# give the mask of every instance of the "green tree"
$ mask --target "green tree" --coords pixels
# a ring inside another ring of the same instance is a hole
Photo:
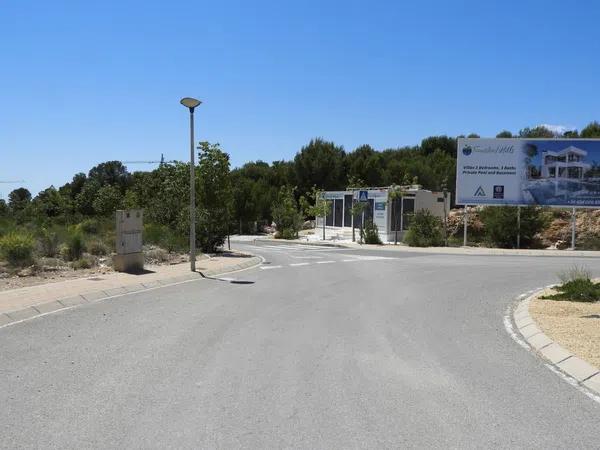
[[[131,176],[126,167],[119,161],[108,161],[97,165],[90,170],[88,174],[88,178],[97,182],[101,187],[106,185],[117,186],[122,192],[131,184]]]
[[[475,133],[471,133],[466,137],[469,138],[480,138],[480,135],[479,135]]]
[[[105,216],[113,215],[117,209],[121,208],[122,204],[123,198],[119,189],[117,186],[105,185],[98,190],[93,202],[93,209],[98,215]]]
[[[56,217],[65,213],[66,211],[66,200],[52,185],[50,187],[42,191],[34,198],[33,203],[34,207],[36,210],[37,214],[46,217]]]
[[[313,187],[312,191],[301,197],[300,202],[301,210],[304,212],[305,216],[312,217],[322,217],[323,219],[322,225],[323,239],[325,241],[326,216],[331,213],[332,201],[325,199],[323,191]]]
[[[600,138],[600,123],[597,121],[593,121],[581,130],[581,137],[584,138]]]
[[[346,161],[348,185],[355,185],[356,180],[362,180],[364,185],[371,186],[379,186],[382,184],[383,172],[383,159],[381,153],[376,151],[370,145],[362,145],[346,156]]]
[[[11,211],[16,212],[22,211],[28,206],[31,201],[32,197],[30,191],[25,188],[21,187],[14,190],[9,193],[8,200],[8,205]]]
[[[222,151],[219,144],[211,144],[207,142],[200,142],[199,165],[199,184],[198,189],[199,215],[197,236],[202,249],[208,252],[213,252],[224,243],[225,239],[228,235],[233,206],[233,193],[231,184],[229,155]]]
[[[292,239],[297,238],[302,222],[302,215],[299,210],[294,195],[294,190],[288,186],[284,186],[280,188],[276,201],[272,204],[272,214],[277,230],[277,235],[275,236],[285,239]]]
[[[345,162],[346,156],[344,150],[333,143],[318,138],[312,140],[295,155],[294,162],[297,185],[300,192],[307,192],[314,186],[326,190],[333,190],[344,189],[347,178],[345,170]]]
[[[491,244],[503,248],[515,248],[517,243],[517,235],[519,232],[517,225],[517,207],[509,206],[491,206],[483,208],[480,212],[479,216],[484,226],[485,239]],[[535,207],[522,207],[521,212],[520,242],[522,248],[528,248],[537,244],[537,235],[543,231],[548,225],[548,219],[541,208]]]
[[[546,127],[541,125],[533,128],[527,127],[519,131],[519,137],[524,138],[551,138],[556,137],[555,133]]]
[[[505,130],[503,130],[496,135],[496,138],[513,138],[513,136],[512,132]]]
[[[84,184],[80,192],[76,195],[74,204],[77,212],[84,215],[93,215],[95,211],[93,205],[96,197],[101,187],[97,180],[92,179],[88,179]]]
[[[426,138],[422,140],[420,147],[421,151],[426,155],[431,154],[438,149],[456,158],[457,150],[457,142],[455,138],[452,138],[445,135],[439,136],[431,136]]]
[[[403,241],[410,246],[418,247],[441,246],[444,242],[442,228],[442,223],[440,219],[427,210],[419,210],[414,215],[411,221],[409,228],[406,233]]]

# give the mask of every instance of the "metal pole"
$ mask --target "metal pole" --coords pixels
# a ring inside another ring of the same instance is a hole
[[[575,250],[576,236],[576,209],[574,206],[572,209],[572,234],[571,238],[572,238],[571,246],[571,250]]]
[[[397,212],[397,208],[395,204],[395,197],[392,201],[393,214],[394,222],[395,240],[394,245],[397,245],[398,241],[398,227]]]
[[[400,231],[402,232],[404,231],[403,216],[403,197],[401,197],[401,203],[400,220]]]
[[[465,205],[464,210],[464,216],[463,214],[464,220],[463,240],[463,246],[466,247],[467,245],[467,238],[468,218],[468,205]]]
[[[521,206],[518,206],[517,213],[517,249],[520,249],[520,240],[521,220]]]
[[[325,211],[324,212],[323,221],[323,225],[322,229],[323,233],[323,240],[326,240],[326,217],[327,215]],[[325,206],[324,207],[325,209]]]
[[[195,225],[195,170],[194,127],[194,108],[189,108],[190,112],[190,270],[195,273],[196,269],[196,248]]]
[[[447,191],[448,190],[444,189],[444,236],[445,246],[448,246],[448,240],[447,221]]]
[[[364,231],[363,233],[364,228],[364,224],[365,212],[363,207],[361,222],[360,233],[360,243],[363,244],[364,236]]]

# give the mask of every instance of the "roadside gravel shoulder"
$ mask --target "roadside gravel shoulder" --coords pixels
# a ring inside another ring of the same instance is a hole
[[[590,337],[582,333],[578,334],[571,329],[568,333],[564,327],[554,328],[559,322],[540,319],[545,310],[540,297],[551,292],[552,286],[523,294],[510,314],[513,323],[507,324],[507,329],[521,345],[537,354],[547,362],[548,366],[558,373],[563,375],[567,381],[581,389],[596,401],[600,402],[600,370],[596,364],[596,359],[587,357],[598,342],[583,342]],[[561,307],[556,305],[548,305],[553,308]],[[573,326],[574,322],[566,325]],[[576,304],[570,307],[577,308]]]

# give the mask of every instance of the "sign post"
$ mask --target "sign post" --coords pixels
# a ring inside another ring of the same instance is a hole
[[[520,249],[520,242],[521,222],[521,206],[518,206],[517,209],[517,249]]]
[[[572,238],[571,246],[571,250],[575,250],[576,238],[576,209],[574,206],[572,209],[572,233],[571,240]]]
[[[463,246],[466,247],[467,245],[467,238],[468,218],[468,205],[465,205],[464,208],[463,221],[464,219],[463,230]]]

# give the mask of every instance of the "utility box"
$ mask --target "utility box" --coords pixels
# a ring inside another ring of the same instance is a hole
[[[143,210],[139,209],[133,209],[129,210],[116,210],[116,250],[117,254],[113,257],[113,266],[116,271],[125,272],[138,272],[143,271],[144,261],[144,256],[142,250],[143,216]]]

